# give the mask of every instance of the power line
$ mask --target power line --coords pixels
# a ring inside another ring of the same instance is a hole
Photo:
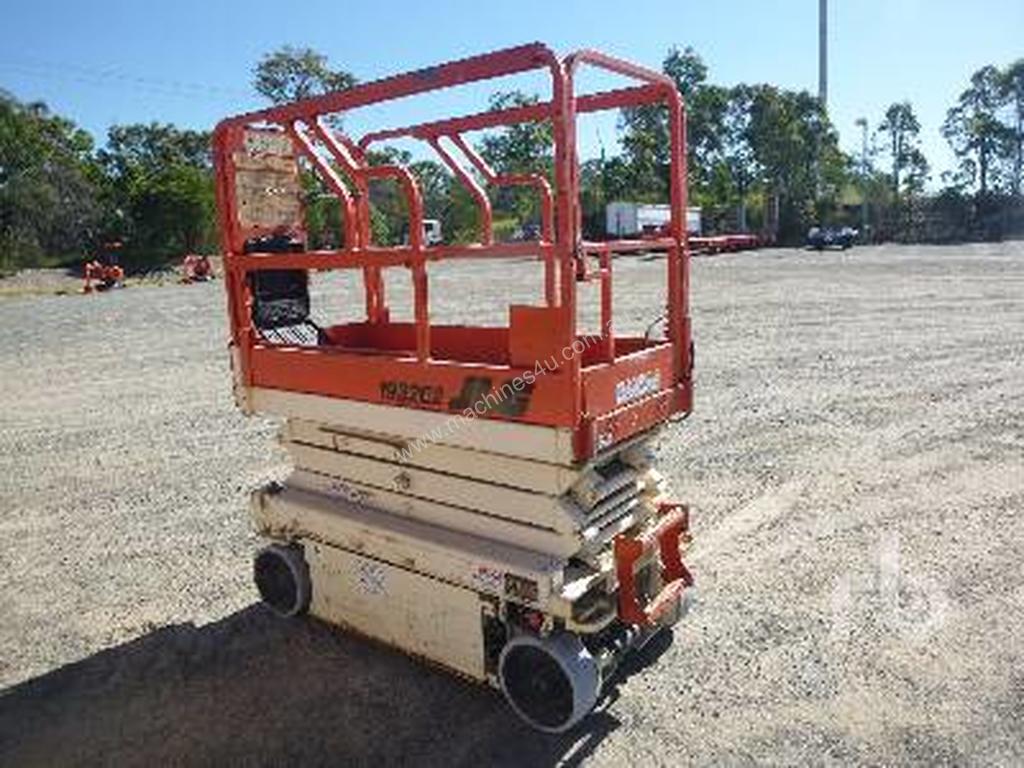
[[[31,76],[102,87],[118,85],[159,95],[223,100],[227,98],[252,101],[257,98],[250,91],[211,84],[143,77],[129,74],[113,69],[98,69],[56,62],[32,61],[0,61],[0,70]]]

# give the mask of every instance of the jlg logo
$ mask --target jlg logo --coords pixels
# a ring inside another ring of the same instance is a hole
[[[449,410],[466,412],[471,410],[477,415],[483,415],[490,412],[512,417],[522,416],[528,409],[534,385],[519,377],[508,380],[492,391],[492,379],[488,377],[467,377],[463,382],[462,388],[458,395],[450,400],[448,404]]]
[[[661,390],[661,379],[659,370],[652,370],[618,382],[615,387],[615,397],[616,405],[622,405],[655,393]]]

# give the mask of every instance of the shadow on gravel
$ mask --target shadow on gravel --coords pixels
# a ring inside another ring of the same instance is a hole
[[[593,715],[572,732],[558,737],[541,735],[518,722],[498,693],[457,679],[387,649],[332,630],[313,621],[283,621],[256,604],[207,626],[172,625],[0,692],[0,763],[7,765],[46,765],[75,763],[156,764],[289,763],[459,765],[465,764],[576,765],[620,724],[606,709],[615,699],[615,685]],[[617,684],[665,650],[671,639],[655,641],[618,676]]]

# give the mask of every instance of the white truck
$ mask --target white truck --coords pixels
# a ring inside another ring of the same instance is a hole
[[[425,243],[429,246],[438,245],[442,243],[442,237],[441,224],[440,220],[434,219],[423,219],[424,239]]]
[[[624,201],[614,201],[606,205],[606,231],[609,236],[624,237],[635,235],[654,234],[667,225],[671,218],[670,206],[666,204],[653,204]],[[701,231],[701,209],[697,207],[687,208],[686,223],[688,234],[699,235]]]

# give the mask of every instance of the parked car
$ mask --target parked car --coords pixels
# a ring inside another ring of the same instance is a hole
[[[807,247],[819,250],[836,247],[846,250],[854,244],[859,234],[858,230],[850,227],[835,228],[825,227],[812,227],[807,234]]]
[[[518,227],[512,232],[512,241],[534,241],[541,239],[541,228],[539,224],[533,223],[527,223]]]

